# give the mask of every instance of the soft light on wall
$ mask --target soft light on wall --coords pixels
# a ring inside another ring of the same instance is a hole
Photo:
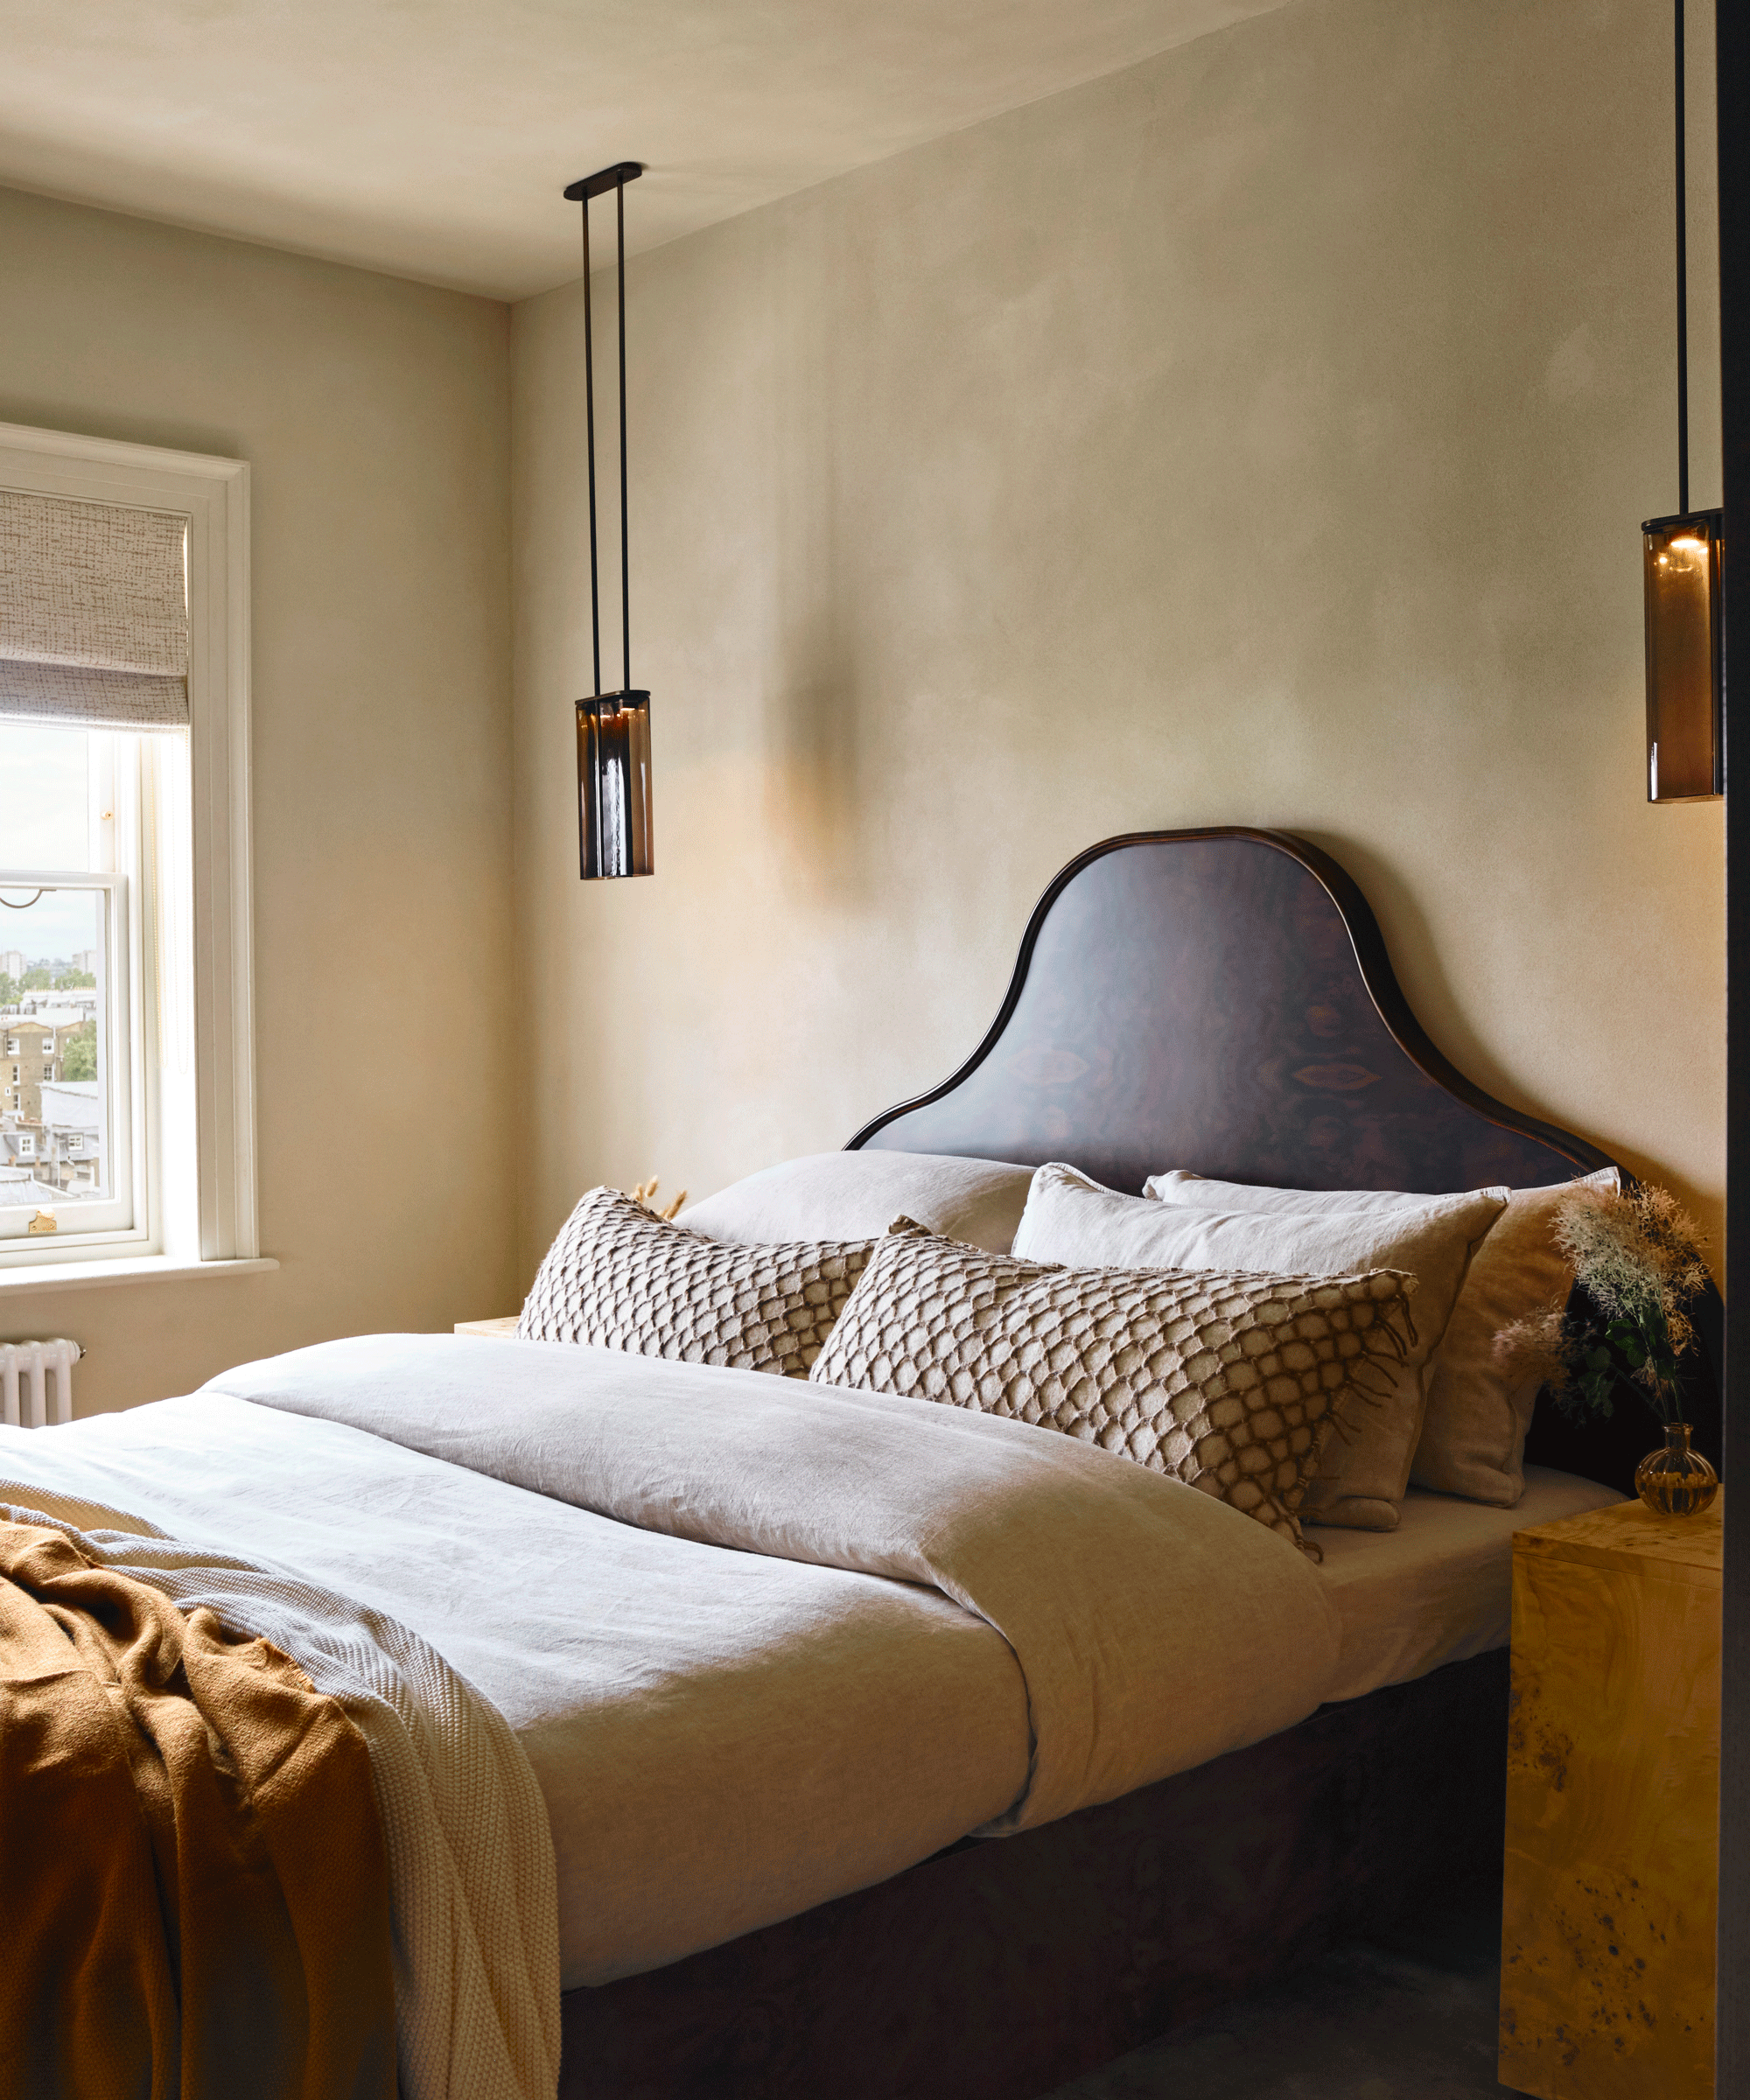
[[[1687,290],[1687,214],[1684,76],[1684,0],[1675,0],[1679,513],[1643,522],[1648,800],[1656,803],[1704,800],[1724,794],[1723,687],[1725,665],[1722,611],[1723,513],[1689,510]]]
[[[624,186],[643,172],[642,164],[626,161],[569,185],[563,194],[582,208],[587,472],[593,691],[576,704],[580,875],[583,879],[646,875],[654,871],[651,794],[650,693],[632,689],[629,654],[629,550],[627,524],[626,346],[624,238]],[[612,189],[616,198],[620,505],[621,571],[622,680],[620,690],[606,694],[601,691],[600,628],[596,494],[590,201]]]

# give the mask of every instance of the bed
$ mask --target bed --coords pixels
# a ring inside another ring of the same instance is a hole
[[[1039,1432],[982,1418],[914,1434],[920,1403],[815,1392],[791,1381],[527,1343],[410,1337],[327,1346],[228,1374],[192,1398],[4,1445],[0,1473],[301,1570],[416,1631],[514,1729],[543,1789],[556,1849],[564,1980],[560,2090],[567,2096],[928,2096],[1023,2100],[1370,1926],[1424,1894],[1499,1875],[1509,1536],[1622,1489],[1578,1477],[1574,1449],[1545,1431],[1515,1510],[1411,1493],[1390,1536],[1328,1532],[1318,1576],[1266,1538],[1229,1634],[1208,1619],[1205,1510],[1184,1515],[1182,1624],[1160,1621],[1158,1682],[1133,1628],[1116,1661],[1079,1656],[1074,1611],[1108,1611],[1130,1568],[1125,1525],[1156,1518],[1103,1453],[1067,1459],[1038,1479]],[[984,1044],[945,1084],[874,1119],[849,1148],[1073,1166],[1131,1194],[1166,1160],[1227,1180],[1311,1190],[1536,1187],[1611,1165],[1595,1147],[1489,1100],[1446,1065],[1410,1015],[1361,894],[1328,858],[1285,835],[1222,830],[1108,840],[1063,871],[1032,915],[1008,996]],[[582,1607],[554,1572],[585,1564],[626,1644],[614,1668],[638,1684],[640,1610],[690,1557],[774,1626],[833,1629],[815,1676],[801,1646],[710,1646],[710,1628],[649,1623],[648,1643],[704,1642],[654,1698],[572,1698],[570,1658]],[[961,1516],[991,1480],[1040,1536],[1073,1538],[1084,1602],[1041,1613],[1040,1580]],[[1264,1660],[1214,1736],[1175,1686],[1198,1683],[1223,1639]],[[1084,1709],[1148,1708],[1148,1726],[1082,1741]],[[822,1544],[820,1509],[865,1526],[891,1487],[878,1536]],[[567,1763],[580,1740],[597,1745],[593,1796]],[[690,1775],[665,1777],[674,1740],[693,1745]],[[587,1369],[592,1412],[579,1436],[576,1387]],[[819,1670],[837,1670],[822,1741]],[[690,1689],[717,1673],[716,1707]]]

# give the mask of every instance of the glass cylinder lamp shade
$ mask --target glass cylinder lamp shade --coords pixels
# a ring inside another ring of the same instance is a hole
[[[1643,523],[1647,724],[1648,800],[1660,803],[1710,798],[1724,793],[1723,685],[1725,664],[1721,583],[1723,513],[1713,510],[1654,520]]]
[[[650,875],[654,868],[650,745],[649,692],[626,690],[577,702],[578,767],[580,836],[580,875],[584,878]]]

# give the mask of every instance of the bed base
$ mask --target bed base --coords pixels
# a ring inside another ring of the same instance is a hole
[[[1470,1900],[1500,1883],[1508,1657],[1501,1649],[1320,1712],[1293,1728],[1109,1803],[1005,1841],[962,1844],[881,1883],[650,1973],[564,1994],[561,2100],[1028,2100],[1311,1960],[1341,1941],[1380,1932],[1415,1903]]]

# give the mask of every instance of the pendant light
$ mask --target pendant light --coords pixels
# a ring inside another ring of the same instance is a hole
[[[1684,0],[1675,0],[1679,508],[1677,514],[1643,522],[1648,799],[1656,803],[1695,801],[1722,795],[1725,788],[1723,716],[1725,647],[1722,611],[1723,513],[1718,510],[1690,512],[1689,504],[1685,148],[1684,144]]]
[[[629,652],[629,560],[627,522],[624,187],[644,172],[641,164],[624,161],[571,184],[563,194],[582,206],[587,471],[593,692],[576,704],[580,875],[584,879],[647,875],[653,872],[649,692],[632,689]],[[590,200],[612,190],[615,196],[617,245],[620,505],[622,645],[622,680],[620,690],[602,692],[595,453]]]

